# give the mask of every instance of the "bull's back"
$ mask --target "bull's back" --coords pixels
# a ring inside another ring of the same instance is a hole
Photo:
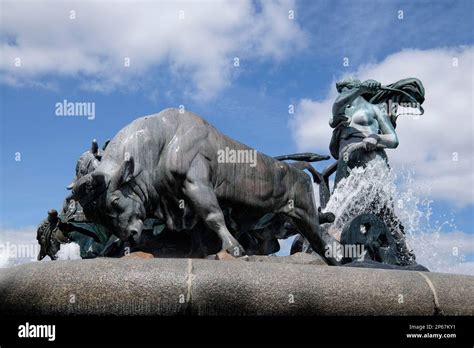
[[[166,151],[177,132],[184,126],[192,127],[193,122],[188,115],[180,113],[178,109],[166,109],[156,114],[148,115],[136,119],[118,132],[112,139],[106,149],[101,163],[119,165],[125,156],[133,156],[137,165],[145,169],[152,171],[156,171],[160,164],[164,151]]]
[[[206,148],[201,150],[210,160],[212,171],[212,181],[218,199],[224,207],[228,203],[237,204],[254,209],[272,209],[281,202],[285,202],[292,198],[294,192],[309,191],[311,186],[309,176],[303,172],[284,162],[279,161],[229,137],[212,127]]]
[[[178,120],[175,132],[171,134],[163,152],[162,165],[166,164],[166,171],[174,179],[178,179],[186,174],[196,157],[200,156],[208,160],[210,171],[210,182],[214,189],[219,202],[224,205],[228,203],[244,205],[262,209],[274,207],[276,201],[286,201],[295,191],[307,186],[310,181],[308,176],[303,172],[283,162],[279,161],[229,137],[218,130],[196,114],[189,112],[181,113],[176,109],[170,109],[165,115]],[[170,174],[171,168],[176,171],[177,177]]]
[[[285,199],[294,184],[308,179],[307,175],[283,162],[278,161],[247,146],[225,135],[196,114],[187,111],[182,112],[178,109],[166,109],[157,114],[142,117],[134,121],[120,131],[112,140],[104,154],[103,160],[119,161],[127,154],[133,156],[138,166],[149,171],[154,184],[165,190],[171,190],[184,178],[198,156],[204,157],[209,163],[210,181],[220,202],[230,202],[253,205],[258,204],[272,206],[275,200]]]

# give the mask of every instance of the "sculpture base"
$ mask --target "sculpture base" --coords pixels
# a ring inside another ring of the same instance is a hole
[[[21,315],[116,315],[120,316],[167,315],[256,315],[260,316],[317,315],[474,315],[474,276],[404,271],[323,266],[320,260],[311,256],[299,254],[287,257],[254,257],[253,263],[240,260],[224,261],[196,259],[176,259],[106,258],[32,263],[0,270],[0,312]]]

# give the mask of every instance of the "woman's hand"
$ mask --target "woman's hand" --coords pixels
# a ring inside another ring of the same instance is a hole
[[[363,139],[363,143],[365,146],[365,150],[368,151],[372,151],[377,149],[378,140],[376,138],[372,137],[367,137]]]
[[[379,88],[380,90],[381,84],[381,83],[375,80],[372,80],[371,79],[364,81],[361,85],[361,87],[365,89],[368,92],[374,92],[378,91]]]

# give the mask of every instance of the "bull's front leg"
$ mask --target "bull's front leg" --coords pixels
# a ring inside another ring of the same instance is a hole
[[[224,216],[210,181],[209,162],[199,154],[192,162],[189,170],[186,175],[183,192],[189,200],[196,213],[200,216],[208,228],[217,233],[222,242],[222,249],[236,257],[244,255],[244,251],[242,247],[229,231],[226,226]]]

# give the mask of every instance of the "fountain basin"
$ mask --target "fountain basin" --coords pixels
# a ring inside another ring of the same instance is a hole
[[[270,258],[264,262],[224,261],[197,259],[183,259],[97,258],[93,259],[30,263],[0,270],[0,310],[1,314],[36,315],[115,315],[121,316],[140,315],[256,315],[260,316],[285,315],[424,315],[474,315],[474,276],[407,271],[323,266],[312,260],[297,263],[291,262],[275,262]]]

